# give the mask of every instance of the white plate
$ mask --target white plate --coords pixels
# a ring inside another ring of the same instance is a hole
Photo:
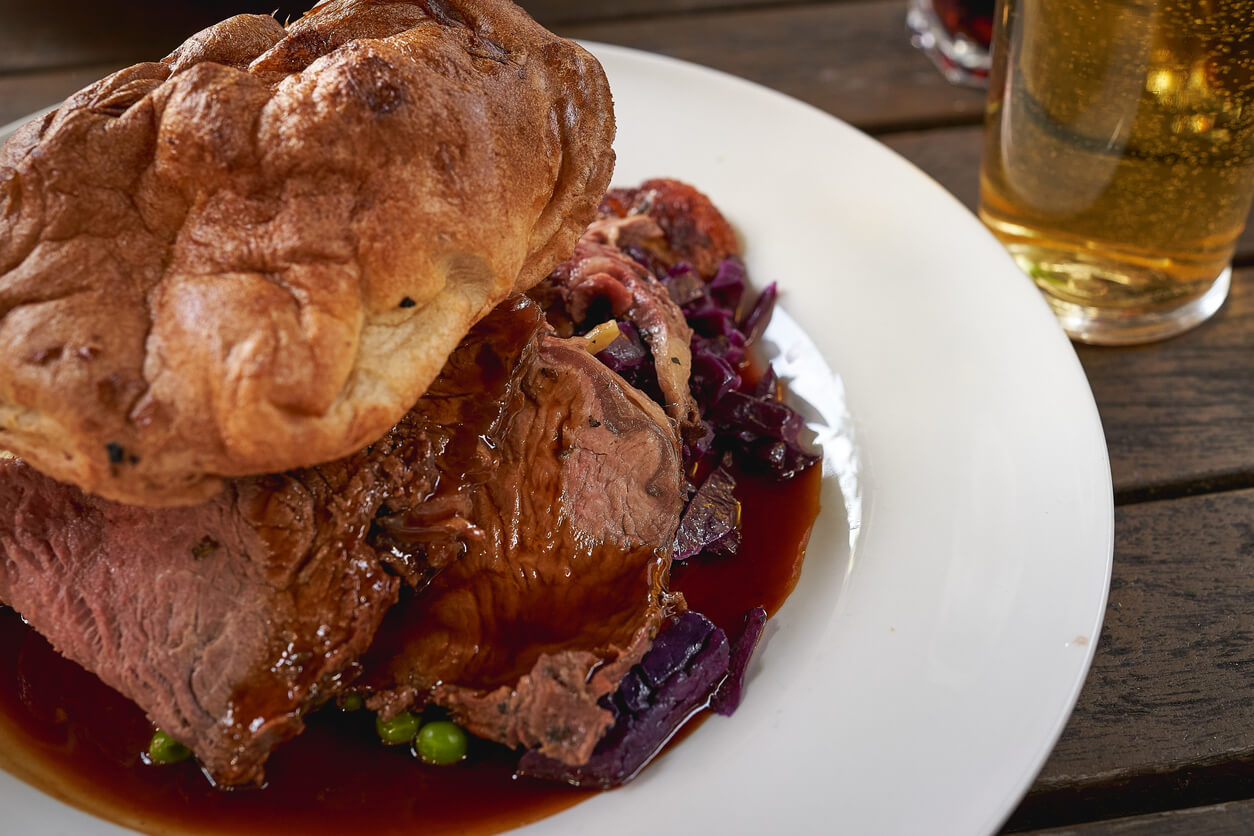
[[[694,65],[617,47],[592,45],[612,81],[619,125],[617,184],[660,175],[681,177],[705,190],[743,233],[750,274],[758,282],[779,281],[788,316],[777,317],[767,341],[820,421],[825,450],[824,506],[798,588],[771,624],[742,707],[732,719],[714,718],[630,785],[526,828],[525,834],[636,835],[642,827],[666,833],[979,834],[993,832],[1016,805],[1053,746],[1074,704],[1092,656],[1105,606],[1112,555],[1113,509],[1107,454],[1095,405],[1074,352],[1030,283],[971,215],[940,187],[874,141],[828,115],[767,89]],[[12,832],[109,834],[119,832],[0,774],[0,807]]]

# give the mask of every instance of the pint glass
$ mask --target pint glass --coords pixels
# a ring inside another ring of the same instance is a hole
[[[1227,295],[1232,255],[1254,198],[1254,0],[1003,0],[996,19],[981,184],[980,216],[1044,293],[1067,332],[1080,341],[1110,344],[1141,342],[1170,336],[1198,324],[1217,310]]]

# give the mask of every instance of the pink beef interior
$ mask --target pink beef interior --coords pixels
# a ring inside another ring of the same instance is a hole
[[[60,651],[142,706],[155,724],[192,748],[213,779],[224,785],[261,782],[270,750],[302,730],[304,714],[348,687],[366,691],[385,712],[430,701],[445,705],[475,733],[512,745],[526,745],[569,764],[587,758],[612,719],[597,703],[644,653],[673,603],[665,593],[674,535],[684,500],[676,430],[660,409],[576,345],[547,335],[539,309],[521,298],[501,305],[464,340],[429,393],[385,438],[345,460],[282,475],[233,481],[223,496],[192,508],[146,509],[101,500],[50,480],[19,460],[0,460],[0,600],[16,609]]]
[[[352,461],[282,477],[237,481],[215,501],[191,508],[145,510],[102,500],[48,479],[18,459],[0,462],[0,600],[13,606],[62,653],[138,703],[160,727],[192,747],[215,780],[225,785],[261,781],[263,763],[274,746],[303,730],[302,713],[340,689],[340,678],[369,644],[388,607],[396,600],[399,581],[387,573],[352,521],[370,518],[379,499],[368,486],[385,480],[369,461]]]

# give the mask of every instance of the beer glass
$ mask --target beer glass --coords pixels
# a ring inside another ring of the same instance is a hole
[[[1044,293],[1066,331],[1077,340],[1101,344],[1127,344],[1169,337],[1202,322],[1220,307],[1228,292],[1231,259],[1254,197],[1254,0],[1004,0],[996,16],[981,181],[980,216]]]

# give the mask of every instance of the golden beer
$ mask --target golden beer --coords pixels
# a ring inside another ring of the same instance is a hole
[[[1175,334],[1213,314],[1227,294],[1228,266],[1254,197],[1254,0],[1006,0],[998,14],[982,170],[980,216],[1045,293],[1066,329],[1078,339],[1107,343],[1136,342]]]

